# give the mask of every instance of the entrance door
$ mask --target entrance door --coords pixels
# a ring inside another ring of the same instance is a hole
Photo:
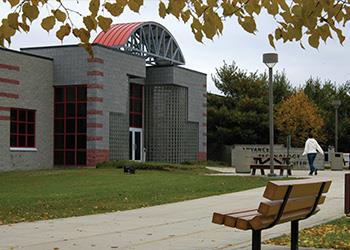
[[[130,128],[129,133],[129,158],[130,160],[141,161],[143,156],[143,142],[142,138],[143,133],[142,129],[136,128]]]

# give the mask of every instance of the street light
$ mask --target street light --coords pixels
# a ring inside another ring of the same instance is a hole
[[[339,100],[333,100],[331,104],[335,107],[335,152],[338,152],[338,109],[341,104],[341,101]]]
[[[274,53],[266,53],[264,54],[263,55],[263,62],[269,69],[269,134],[270,150],[269,148],[270,156],[270,171],[269,176],[277,176],[274,172],[274,152],[273,148],[274,144],[274,134],[273,113],[273,81],[272,83],[273,72],[272,70],[275,65],[278,61],[278,54]]]

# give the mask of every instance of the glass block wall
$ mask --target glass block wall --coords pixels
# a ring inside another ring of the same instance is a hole
[[[128,159],[129,155],[129,118],[128,114],[119,113],[115,112],[109,112],[109,148],[110,146],[109,156],[110,160],[124,160]]]
[[[161,161],[178,163],[186,161],[191,161],[196,160],[196,155],[198,151],[198,128],[199,124],[196,122],[188,122],[188,92],[187,88],[175,85],[145,85],[145,145],[147,152],[146,157],[148,161]]]

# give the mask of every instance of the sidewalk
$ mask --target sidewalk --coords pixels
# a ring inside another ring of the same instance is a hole
[[[245,250],[250,249],[251,237],[251,231],[240,231],[211,223],[212,211],[229,211],[235,209],[257,207],[262,195],[264,187],[246,191],[157,206],[113,213],[95,215],[17,224],[0,226],[0,249],[14,249],[47,250],[57,249],[61,250],[70,249],[93,249],[97,250],[112,249],[161,249],[182,250],[223,249],[227,250],[238,249]],[[344,172],[319,171],[319,175],[311,178],[329,178],[333,181],[325,203],[318,214],[300,222],[300,228],[308,227],[325,222],[343,216],[344,196]],[[277,236],[290,231],[290,222],[263,231],[262,240]],[[307,171],[293,171],[294,176],[307,176]],[[264,245],[262,249],[271,249],[269,246]],[[229,170],[226,175],[234,175]],[[279,249],[277,246],[272,249]]]

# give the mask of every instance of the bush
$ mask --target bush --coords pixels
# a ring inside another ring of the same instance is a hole
[[[191,170],[196,169],[205,168],[205,165],[199,165],[197,161],[196,163],[187,162],[183,164],[176,164],[160,162],[140,162],[124,160],[119,160],[121,161],[109,161],[97,164],[95,168],[122,168],[125,166],[134,167],[132,168],[143,170],[167,170],[165,171],[174,170]]]

